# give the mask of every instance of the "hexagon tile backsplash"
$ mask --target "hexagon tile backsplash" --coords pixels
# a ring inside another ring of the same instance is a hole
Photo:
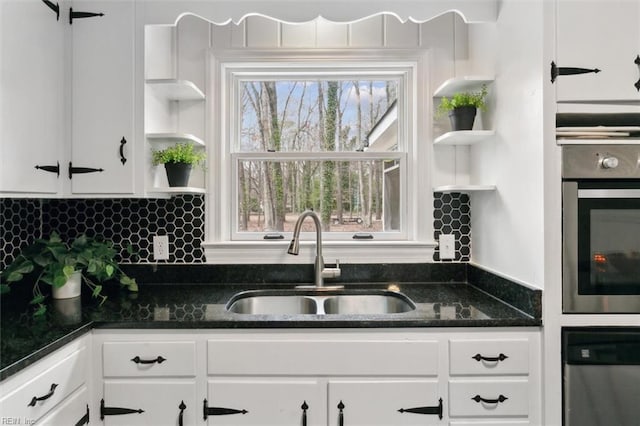
[[[111,240],[122,249],[119,260],[124,263],[155,263],[152,254],[152,236],[157,235],[168,235],[171,247],[170,259],[158,263],[203,263],[205,259],[200,244],[204,237],[204,195],[181,195],[166,199],[62,199],[42,200],[1,198],[0,203],[0,270],[14,260],[24,246],[43,236],[47,237],[55,230],[65,239],[73,238],[83,233],[92,236],[103,236]],[[438,239],[441,233],[453,233],[456,237],[456,257],[452,262],[469,262],[471,244],[470,231],[470,203],[468,195],[456,193],[450,194],[434,193],[434,238]],[[125,249],[130,244],[137,254],[131,257]],[[437,248],[433,260],[440,261]]]

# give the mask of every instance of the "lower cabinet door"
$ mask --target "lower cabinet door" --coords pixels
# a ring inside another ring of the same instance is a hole
[[[427,425],[444,425],[443,415],[445,401],[441,399],[443,395],[439,393],[437,379],[431,380],[333,380],[329,382],[328,412],[329,416],[327,424],[331,426],[352,426]]]
[[[314,379],[303,380],[283,379],[211,379],[208,384],[208,394],[205,406],[201,406],[208,425],[224,426],[233,425],[274,426],[317,426],[326,425],[326,390]]]
[[[92,419],[102,418],[105,425],[112,426],[145,426],[152,425],[156,426],[197,425],[197,416],[202,414],[202,406],[196,403],[196,388],[195,381],[189,380],[149,380],[110,380],[104,382],[104,396],[100,405],[100,412],[91,415]]]
[[[82,425],[89,424],[90,417],[89,408],[89,397],[87,387],[83,386],[67,398],[59,405],[36,423],[40,426],[43,425],[53,426],[64,425]]]

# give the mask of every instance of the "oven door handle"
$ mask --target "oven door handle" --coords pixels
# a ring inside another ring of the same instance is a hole
[[[598,199],[608,198],[610,199],[621,198],[619,199],[630,198],[640,198],[640,189],[578,189],[578,198],[581,199],[585,198]]]

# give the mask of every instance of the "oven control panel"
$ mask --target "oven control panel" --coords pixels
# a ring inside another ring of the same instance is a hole
[[[562,149],[562,179],[633,179],[640,178],[640,145],[565,145]]]

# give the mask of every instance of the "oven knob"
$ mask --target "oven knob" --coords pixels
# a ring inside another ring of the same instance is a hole
[[[602,158],[600,163],[602,168],[607,169],[613,169],[619,166],[619,162],[618,158],[614,157],[605,157],[603,158]]]

